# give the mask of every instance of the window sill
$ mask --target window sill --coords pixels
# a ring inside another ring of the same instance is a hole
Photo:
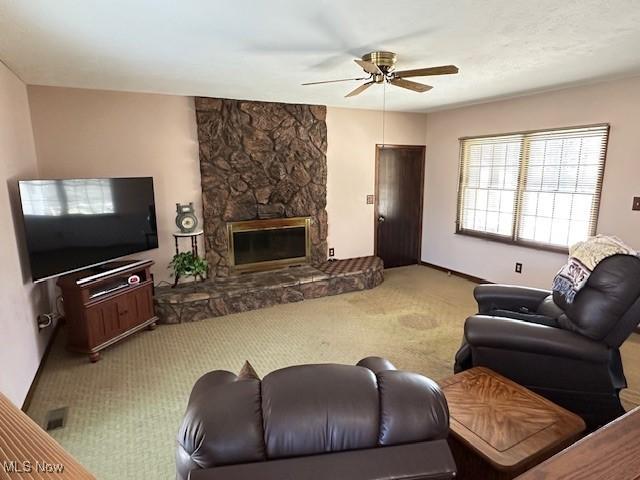
[[[563,254],[568,255],[569,251],[568,247],[562,247],[527,241],[516,241],[510,238],[488,233],[479,232],[457,229],[455,233],[457,235],[467,236],[509,245],[523,247],[543,251]]]

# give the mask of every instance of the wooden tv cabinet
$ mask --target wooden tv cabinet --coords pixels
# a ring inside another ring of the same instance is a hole
[[[68,325],[68,349],[74,351],[88,354],[91,362],[99,361],[101,350],[144,328],[154,329],[158,318],[154,313],[153,292],[153,282],[150,271],[153,261],[127,261],[112,262],[97,269],[90,269],[72,273],[60,278],[57,283],[62,292],[66,321]],[[135,274],[141,278],[139,284],[129,285],[126,279]]]

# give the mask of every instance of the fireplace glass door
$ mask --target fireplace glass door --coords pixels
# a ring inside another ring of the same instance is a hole
[[[310,250],[309,245],[309,230],[310,218],[303,218],[275,219],[228,223],[229,243],[229,256],[232,268],[237,271],[250,271],[263,270],[299,264],[308,263]]]

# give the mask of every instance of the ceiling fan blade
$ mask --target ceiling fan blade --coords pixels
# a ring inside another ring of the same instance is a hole
[[[396,86],[418,92],[422,93],[432,89],[432,86],[426,85],[416,82],[399,78],[394,78],[390,83]]]
[[[359,78],[341,79],[325,81],[309,82],[300,84],[303,86],[312,85],[331,83],[343,82],[350,81],[355,81],[366,80],[370,77],[361,77]]]
[[[409,70],[399,71],[395,72],[395,77],[398,78],[428,76],[438,75],[455,74],[459,72],[458,66],[450,65],[440,66]]]
[[[354,96],[358,95],[375,83],[374,81],[370,81],[361,85],[352,91],[345,95],[345,98]]]
[[[373,63],[358,59],[354,59],[355,64],[356,63],[361,67],[368,73],[373,74],[382,74],[382,72],[379,68],[378,66]]]

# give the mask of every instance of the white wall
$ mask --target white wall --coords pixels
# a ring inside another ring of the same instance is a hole
[[[375,192],[375,162],[376,144],[382,143],[382,113],[378,111],[348,109],[329,107],[327,113],[328,148],[327,153],[328,172],[327,187],[328,235],[328,246],[335,249],[336,258],[345,258],[372,255],[374,247],[374,205],[366,204],[366,196]],[[385,136],[384,140],[386,144],[425,145],[427,127],[425,114],[387,112],[385,119]]]
[[[566,260],[566,255],[509,245],[455,234],[456,207],[459,153],[459,137],[601,123],[609,123],[611,127],[600,212],[598,233],[614,234],[640,250],[640,212],[631,211],[632,198],[640,195],[640,155],[638,151],[640,128],[640,77],[568,89],[427,114],[427,154],[423,244],[422,257],[424,261],[496,282],[515,283],[548,288],[554,275]],[[523,273],[519,275],[514,272],[514,262],[523,262]]]
[[[17,180],[37,177],[37,164],[26,87],[4,64],[0,63],[0,230],[0,251],[3,257],[0,272],[0,391],[18,406],[22,406],[51,334],[52,328],[38,332],[36,316],[50,310],[46,283],[35,286],[31,283],[28,261],[24,247],[22,227],[17,192]]]
[[[198,218],[202,221],[202,199],[194,102],[192,97],[102,91],[67,88],[28,86],[40,175],[44,178],[118,177],[133,176],[154,176],[154,182],[160,248],[132,256],[136,258],[150,258],[156,262],[153,270],[156,282],[170,280],[167,266],[175,252],[172,234],[177,228],[174,223],[176,214],[175,203],[194,202]],[[182,250],[191,248],[188,240],[183,239]]]
[[[566,258],[562,255],[455,235],[456,198],[460,136],[475,135],[606,122],[612,125],[602,202],[599,231],[616,234],[640,249],[639,212],[631,212],[631,196],[640,194],[640,161],[635,157],[634,142],[638,128],[636,107],[640,104],[640,78],[635,78],[427,114],[391,113],[386,114],[385,142],[391,144],[427,145],[422,260],[498,282],[518,283],[546,287]],[[195,115],[192,98],[186,97],[48,87],[28,87],[40,172],[45,177],[153,175],[156,183],[161,248],[147,255],[155,260],[158,279],[167,279],[167,264],[173,254],[172,236],[175,202],[194,201],[201,217],[201,195]],[[366,205],[366,195],[374,193],[375,169],[375,145],[382,142],[382,114],[378,111],[331,108],[327,109],[328,150],[328,188],[329,247],[334,249],[338,259],[373,254],[374,232],[373,205]],[[515,261],[524,263],[524,272],[520,275],[513,273]]]
[[[202,209],[196,121],[192,97],[99,91],[67,88],[29,86],[29,97],[41,177],[94,177],[152,175],[155,180],[160,249],[142,255],[156,260],[154,271],[157,280],[167,280],[167,264],[174,252],[171,233],[175,230],[175,203],[194,201],[200,219]],[[373,254],[373,205],[366,205],[366,195],[374,193],[375,145],[382,142],[382,113],[377,111],[327,108],[328,147],[328,190],[329,246],[335,248],[337,257],[343,258]],[[388,113],[385,122],[385,142],[393,144],[425,145],[426,114]]]

